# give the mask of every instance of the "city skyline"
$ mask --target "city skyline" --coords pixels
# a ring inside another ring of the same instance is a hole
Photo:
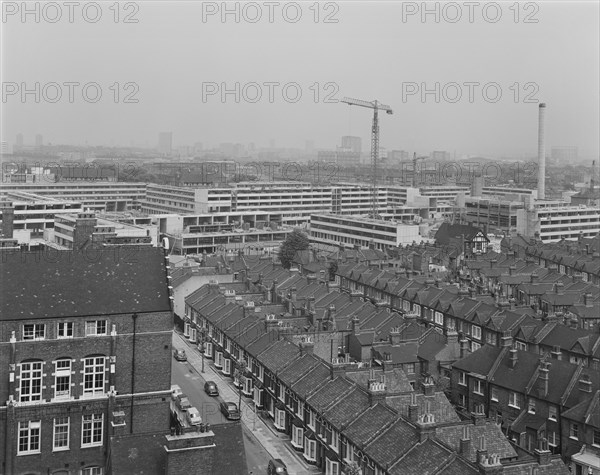
[[[307,7],[303,12],[305,20],[293,24],[276,16],[273,22],[248,23],[249,12],[243,13],[238,24],[233,17],[206,14],[199,5],[183,3],[175,9],[158,2],[138,7],[135,24],[70,22],[17,22],[10,16],[4,24],[3,45],[20,44],[19,53],[4,46],[3,139],[11,141],[19,131],[29,138],[40,132],[49,143],[155,146],[159,131],[173,131],[174,146],[196,143],[251,142],[267,145],[274,136],[280,146],[302,148],[308,139],[321,148],[336,147],[340,136],[359,136],[365,145],[369,142],[370,113],[341,106],[343,96],[380,100],[393,106],[396,114],[381,120],[381,145],[389,150],[450,150],[465,154],[510,155],[534,154],[536,149],[536,110],[538,102],[548,103],[548,146],[577,145],[580,157],[598,157],[598,97],[598,4],[588,2],[570,3],[553,2],[538,5],[537,12],[521,10],[517,23],[508,4],[503,4],[502,20],[494,23],[475,14],[474,21],[448,22],[450,12],[442,10],[439,24],[433,16],[408,15],[401,5],[382,3],[367,10],[360,2],[336,2],[337,11],[322,11],[317,23]],[[68,89],[62,85],[63,99],[53,104],[46,100],[57,90],[45,86],[52,82],[98,83],[103,99],[96,103],[85,102],[78,91],[72,104],[67,101]],[[6,83],[32,89],[39,81],[41,100],[36,104],[33,93],[23,98]],[[468,102],[469,83],[477,83],[472,103]],[[269,83],[276,83],[273,103],[268,102]],[[260,86],[261,100],[251,103],[258,90],[253,84]],[[57,67],[61,70],[60,78],[47,73]],[[500,91],[502,99],[493,103],[493,92]],[[303,99],[292,102],[299,86]],[[282,97],[284,85],[297,84]],[[496,83],[483,97],[483,86]],[[72,35],[80,35],[81,42],[72,44]],[[279,43],[269,41],[273,34],[282,39]],[[451,103],[458,92],[462,93],[461,101]],[[218,51],[208,46],[211,40],[219,45]],[[243,42],[232,41],[233,35],[245,38]],[[127,42],[133,35],[145,41]],[[427,93],[439,83],[439,93]],[[324,23],[326,15],[338,23]],[[564,26],[577,23],[575,31]],[[158,69],[154,59],[161,57]],[[110,60],[112,68],[102,66]]]

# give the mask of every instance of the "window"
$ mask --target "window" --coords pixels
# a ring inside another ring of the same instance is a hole
[[[473,352],[474,352],[478,350],[481,346],[479,343],[473,342],[471,343],[472,351]]]
[[[104,472],[102,467],[89,467],[84,469],[83,469],[81,473],[83,475],[104,475]]]
[[[263,406],[263,389],[258,388],[254,386],[254,402],[257,407],[260,408]]]
[[[217,368],[221,368],[223,364],[223,356],[222,352],[216,352],[215,355],[215,360],[214,364]]]
[[[40,453],[40,441],[41,421],[36,421],[18,422],[18,454],[20,455]]]
[[[71,377],[71,359],[61,359],[54,362],[55,364],[55,383],[54,387],[55,391],[54,395],[55,399],[67,399],[70,397]]]
[[[465,406],[466,408],[466,399],[465,395],[461,394],[459,394],[458,397],[458,405],[464,408]]]
[[[73,322],[62,322],[57,324],[57,338],[61,339],[64,338],[73,338]]]
[[[535,414],[536,412],[535,400],[531,399],[528,402],[528,413],[531,414]]]
[[[45,339],[45,324],[24,324],[23,327],[23,341],[31,340],[29,341],[36,340],[41,340]]]
[[[594,429],[593,432],[593,445],[598,446],[600,446],[600,430]]]
[[[304,403],[300,401],[299,400],[297,406],[296,410],[296,414],[299,418],[303,420],[304,418]]]
[[[474,379],[473,392],[474,393],[479,395],[483,395],[483,382],[480,380],[476,379],[475,381]]]
[[[408,374],[415,374],[415,363],[409,363],[406,365],[407,373]]]
[[[459,372],[459,377],[458,384],[467,386],[466,385],[466,373],[462,372]]]
[[[519,395],[518,393],[514,392],[510,392],[509,397],[509,406],[519,409],[520,408]]]
[[[473,338],[480,339],[481,339],[481,327],[474,325],[472,327],[472,334]]]
[[[303,428],[295,426],[293,426],[292,429],[292,445],[297,448],[302,448],[304,447],[303,443],[304,441],[303,432]]]
[[[557,419],[557,408],[554,406],[549,406],[549,412],[548,419],[556,421]]]
[[[103,437],[103,414],[91,414],[82,416],[82,447],[89,447],[102,445]]]
[[[435,323],[441,325],[443,325],[443,314],[439,312],[435,312]]]
[[[260,380],[258,381],[264,382],[264,367],[260,366],[258,366],[258,371],[257,378]]]
[[[316,441],[314,440],[309,439],[305,437],[304,442],[304,457],[306,460],[316,462]]]
[[[279,389],[278,393],[278,397],[281,401],[285,402],[285,387],[282,385],[284,384],[279,384],[278,390]]]
[[[222,372],[226,375],[230,375],[231,371],[231,360],[228,358],[224,358],[224,366]]]
[[[20,374],[20,390],[19,401],[24,402],[41,401],[42,387],[42,370],[43,362],[29,362],[20,364],[21,369]]]
[[[93,396],[103,395],[105,387],[105,357],[101,356],[84,358],[84,385],[83,394],[88,397]]]
[[[491,389],[491,400],[495,402],[498,402],[498,393],[497,388],[493,387]]]
[[[333,461],[327,458],[326,461],[326,475],[340,475],[339,462]]]
[[[515,342],[515,347],[517,350],[528,351],[528,345],[525,343],[518,341]]]
[[[547,440],[549,445],[553,447],[559,446],[558,445],[559,441],[558,437],[556,433],[551,431],[547,433]]]
[[[421,316],[421,309],[420,305],[416,304],[414,304],[413,307],[413,311],[419,316]]]
[[[578,439],[579,433],[579,429],[578,424],[575,423],[571,423],[570,426],[570,430],[569,434],[570,438],[573,438]]]
[[[86,336],[101,336],[107,334],[107,327],[106,320],[98,320],[96,321],[87,321],[85,324],[85,332]]]
[[[339,452],[339,436],[338,432],[332,429],[331,434],[331,441],[330,445],[335,452]]]
[[[276,428],[281,430],[285,430],[285,412],[284,410],[276,409],[275,414],[275,419],[274,424]]]
[[[54,451],[69,450],[69,417],[63,417],[54,419],[53,449]]]
[[[308,425],[313,431],[315,430],[316,422],[316,416],[314,411],[310,410],[309,409]]]

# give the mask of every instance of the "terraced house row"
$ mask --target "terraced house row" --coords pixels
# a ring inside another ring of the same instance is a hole
[[[440,329],[444,333],[457,331],[471,352],[486,344],[500,347],[503,337],[511,336],[517,348],[540,354],[558,350],[567,360],[596,368],[600,367],[600,336],[598,323],[600,308],[600,289],[592,284],[574,280],[570,277],[515,258],[490,255],[491,259],[482,259],[470,262],[461,271],[461,284],[448,284],[435,279],[409,278],[380,269],[357,264],[339,265],[337,276],[341,290],[357,298],[368,299],[380,306],[389,306],[392,310],[415,313],[423,324]],[[533,307],[549,309],[545,313],[530,306],[531,300],[537,300]],[[506,274],[488,272],[495,269],[508,269]],[[509,290],[498,288],[497,279]]]
[[[500,426],[477,411],[462,422],[432,378],[424,378],[415,392],[404,369],[393,365],[384,360],[379,363],[352,361],[343,348],[334,352],[335,356],[326,360],[315,355],[320,335],[350,334],[352,330],[320,329],[314,317],[322,311],[322,319],[340,323],[338,312],[346,318],[367,306],[383,320],[397,319],[401,316],[359,300],[350,300],[346,306],[353,309],[346,313],[336,305],[322,306],[328,302],[351,298],[328,287],[326,282],[314,282],[266,262],[245,274],[241,281],[228,284],[210,283],[186,297],[186,323],[207,336],[204,353],[224,375],[232,376],[244,395],[252,399],[277,430],[287,435],[293,448],[328,475],[340,475],[350,462],[358,463],[364,474],[487,474],[569,473],[560,458],[552,455],[543,441],[533,454],[526,454],[519,450],[502,434]],[[295,320],[285,331],[275,330],[269,313],[275,305],[287,309],[275,317],[277,321]],[[255,298],[254,308],[244,301],[245,289]],[[321,292],[311,298],[302,291],[310,287]],[[237,367],[242,368],[240,377],[233,369]],[[337,342],[334,335],[329,342]],[[308,312],[302,317],[302,309]]]

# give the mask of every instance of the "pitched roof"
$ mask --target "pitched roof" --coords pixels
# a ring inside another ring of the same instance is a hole
[[[340,429],[344,428],[347,423],[355,419],[360,414],[366,410],[369,406],[369,398],[366,392],[357,386],[354,387],[354,388],[344,394],[344,397],[333,405],[332,407],[325,411],[324,416],[334,427]]]
[[[298,358],[300,354],[298,346],[284,339],[276,342],[270,346],[257,356],[257,360],[267,369],[272,372],[276,372],[288,365],[293,363],[294,360]]]
[[[488,453],[498,454],[502,458],[512,458],[518,456],[515,450],[502,432],[500,426],[491,421],[487,421],[483,424],[477,425],[471,423],[467,424],[456,424],[448,426],[441,426],[436,429],[436,437],[457,452],[460,450],[460,441],[463,436],[463,432],[465,425],[468,429],[469,436],[472,442],[469,448],[469,453],[464,455],[470,462],[477,462],[477,451],[479,438],[484,436]]]
[[[327,407],[336,399],[348,393],[354,384],[344,377],[337,377],[334,379],[329,381],[324,385],[319,388],[307,398],[307,403],[318,411],[321,408]]]
[[[3,261],[0,267],[0,315],[3,320],[13,320],[97,315],[101,313],[105,315],[129,313],[162,312],[171,311],[164,251],[160,248],[147,247],[125,251],[121,248],[101,249],[78,251],[54,251],[50,254],[34,252],[3,253]]]
[[[402,419],[397,419],[394,423],[385,430],[374,439],[369,442],[365,449],[371,459],[380,466],[385,467],[392,464],[410,450],[418,441],[417,429]]]
[[[348,425],[344,431],[344,435],[355,445],[361,447],[373,438],[373,437],[384,429],[395,420],[398,416],[396,412],[386,404],[378,403],[365,411],[357,417]]]

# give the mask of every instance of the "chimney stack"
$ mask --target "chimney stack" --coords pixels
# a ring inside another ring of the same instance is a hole
[[[419,414],[418,406],[417,402],[416,393],[412,391],[411,395],[411,399],[410,404],[408,409],[409,411],[409,418],[411,422],[417,422]]]
[[[518,360],[517,351],[515,347],[513,346],[509,352],[510,354],[510,366],[511,368],[515,368]]]
[[[539,104],[538,127],[538,199],[543,200],[545,199],[545,118],[546,104],[544,103]]]
[[[582,392],[586,393],[591,394],[592,390],[592,383],[589,377],[589,375],[584,373],[579,380],[579,390]]]
[[[460,441],[460,454],[464,455],[469,458],[470,446],[471,448],[470,428],[468,425],[464,425],[466,426],[463,426],[463,432],[462,437]]]

